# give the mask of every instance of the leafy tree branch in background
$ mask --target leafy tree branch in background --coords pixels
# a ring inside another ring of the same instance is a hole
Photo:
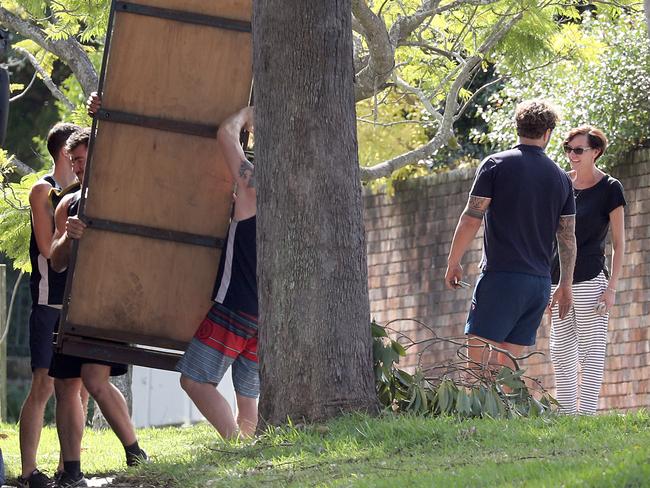
[[[522,99],[542,96],[554,100],[563,113],[547,151],[558,163],[566,162],[562,149],[562,138],[570,128],[585,124],[595,125],[605,131],[610,145],[598,165],[609,167],[624,160],[627,152],[637,146],[646,145],[650,142],[647,130],[650,123],[650,42],[647,42],[645,22],[641,14],[621,14],[614,19],[603,15],[594,16],[587,14],[581,20],[581,25],[571,24],[565,26],[566,41],[578,46],[577,55],[565,58],[534,71],[516,73],[500,68],[502,75],[508,76],[509,81],[499,92],[494,94],[487,105],[479,108],[479,113],[489,124],[489,132],[473,134],[476,139],[504,148],[514,142],[515,137],[511,114],[517,102]],[[581,46],[575,39],[583,39]]]
[[[481,142],[502,146],[511,143],[514,133],[509,125],[513,104],[522,97],[545,96],[562,101],[567,122],[589,121],[602,126],[612,138],[612,155],[631,140],[641,124],[647,124],[638,95],[640,86],[646,86],[650,69],[646,48],[638,47],[638,34],[633,43],[620,38],[628,25],[639,25],[638,2],[598,3],[599,17],[595,22],[574,6],[547,2],[496,0],[410,0],[377,2],[352,0],[355,71],[355,92],[359,116],[360,160],[371,167],[362,167],[362,178],[367,181],[402,173],[420,160],[432,161],[442,149],[456,147],[455,127],[463,113],[475,105],[491,126],[490,135],[474,134]],[[15,68],[27,58],[58,102],[60,118],[87,124],[83,110],[85,95],[97,87],[97,67],[103,49],[109,1],[63,0],[51,3],[32,0],[8,0],[0,5],[0,24],[25,39],[15,45],[14,53],[21,56],[8,64]],[[21,236],[26,227],[24,211],[7,197],[8,191],[20,196],[31,179],[23,179],[13,190],[4,182],[3,225],[16,224],[16,230],[3,232],[3,236]],[[4,155],[4,163],[14,165],[13,174],[25,177],[34,170],[14,156]],[[57,61],[69,66],[72,75],[56,85],[51,74]],[[601,103],[566,100],[566,93],[591,92]],[[505,90],[492,97],[489,109],[476,100],[505,82]],[[477,73],[485,72],[491,64],[498,68],[495,75],[476,85]],[[615,103],[607,102],[613,96],[625,105],[628,115],[622,116]],[[428,174],[426,165],[403,174]],[[622,57],[626,51],[644,62]],[[610,69],[593,70],[609,62]],[[622,17],[617,14],[625,10],[632,13]],[[609,44],[616,55],[608,57]],[[19,102],[19,94],[11,100]]]
[[[30,222],[29,192],[36,181],[41,177],[42,173],[31,173],[25,176],[17,183],[8,183],[7,175],[14,171],[15,163],[8,158],[5,151],[0,150],[0,249],[12,260],[14,268],[27,272],[32,271],[29,258]]]
[[[514,73],[547,62],[549,57],[566,54],[570,48],[557,40],[566,34],[558,18],[579,18],[583,3],[561,3],[550,0],[541,2],[530,0],[456,0],[445,2],[438,0],[352,0],[355,71],[355,95],[358,102],[373,99],[374,122],[388,124],[400,121],[400,115],[384,121],[377,117],[380,100],[399,100],[408,95],[409,112],[421,112],[418,116],[410,117],[410,125],[419,120],[427,135],[416,148],[396,144],[384,161],[362,161],[362,179],[367,181],[392,175],[395,171],[423,160],[431,161],[440,150],[448,148],[453,152],[457,147],[455,128],[461,116],[477,102],[478,95],[500,83],[497,78],[476,86],[476,74],[494,64]],[[47,53],[68,66],[85,95],[97,88],[97,63],[103,47],[109,5],[108,1],[61,0],[56,2],[29,0],[8,0],[0,8],[0,24],[28,40],[19,46],[37,59]],[[623,0],[616,2],[596,2],[599,13],[629,11],[639,7],[638,0]],[[66,101],[65,90],[47,85],[63,105],[62,115],[71,115],[71,105],[80,106],[84,96]],[[367,130],[369,138],[360,140],[361,146],[375,144]]]
[[[25,56],[25,57],[30,63],[54,97],[60,101],[70,110],[74,110],[75,106],[61,91],[54,83],[46,71],[44,67],[41,66],[39,62],[27,49],[20,47],[16,47],[15,50]]]
[[[97,72],[91,61],[84,47],[71,32],[64,29],[54,30],[55,23],[44,20],[40,26],[36,17],[30,17],[28,10],[17,5],[21,2],[8,2],[15,4],[15,13],[4,7],[0,7],[0,24],[26,38],[31,40],[42,49],[55,55],[71,69],[87,95],[97,88],[98,82]],[[56,19],[56,13],[52,13],[51,19]]]

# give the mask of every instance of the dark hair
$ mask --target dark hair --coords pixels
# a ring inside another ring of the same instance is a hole
[[[517,129],[517,134],[522,137],[537,139],[542,137],[548,129],[553,130],[559,118],[557,111],[553,105],[544,100],[537,99],[522,102],[516,107],[515,118]]]
[[[565,145],[569,143],[574,138],[579,135],[586,135],[589,142],[589,147],[601,150],[595,159],[597,159],[603,155],[608,145],[608,141],[606,136],[602,130],[589,125],[585,125],[571,129],[567,134],[563,143]]]
[[[55,161],[59,152],[64,147],[67,140],[72,134],[80,129],[79,125],[63,122],[61,122],[54,125],[50,130],[47,137],[47,150]]]
[[[71,152],[79,146],[84,145],[88,146],[90,138],[91,132],[91,128],[80,128],[69,137],[65,145],[66,151]]]

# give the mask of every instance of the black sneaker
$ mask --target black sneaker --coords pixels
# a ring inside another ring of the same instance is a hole
[[[146,452],[142,448],[138,454],[134,454],[126,453],[126,460],[127,466],[135,466],[143,464],[147,464],[150,462]]]
[[[74,476],[64,471],[58,473],[56,487],[61,488],[86,487],[88,486],[87,481],[81,471],[78,475]]]
[[[46,475],[37,469],[31,473],[30,477],[24,478],[21,475],[17,480],[17,484],[18,488],[56,488],[56,483]]]

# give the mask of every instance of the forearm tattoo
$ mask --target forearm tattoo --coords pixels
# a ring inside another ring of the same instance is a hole
[[[561,216],[559,222],[558,229],[556,234],[558,245],[558,250],[560,265],[560,283],[572,283],[577,251],[575,235],[575,215],[569,216]]]
[[[468,216],[482,220],[491,200],[490,198],[483,197],[479,197],[470,195],[468,202],[465,209],[463,213]]]
[[[249,160],[243,159],[240,166],[239,173],[240,177],[245,181],[248,188],[255,188],[254,166]]]

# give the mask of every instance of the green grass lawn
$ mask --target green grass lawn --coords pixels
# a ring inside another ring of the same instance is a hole
[[[529,487],[650,487],[650,416],[644,411],[634,414],[591,417],[569,417],[503,420],[458,420],[454,418],[422,418],[403,416],[374,418],[358,415],[345,416],[324,425],[278,428],[251,442],[227,443],[219,440],[213,430],[204,424],[186,428],[147,429],[139,431],[140,444],[148,451],[153,462],[146,466],[127,470],[121,446],[111,431],[95,432],[87,430],[83,442],[82,467],[88,476],[117,474],[119,480],[131,482],[133,486],[196,487],[220,486],[237,487],[255,486],[466,487],[524,486]],[[15,477],[19,464],[17,427],[3,423],[0,427],[1,443],[10,477]],[[43,467],[51,472],[57,467],[58,451],[55,430],[48,427],[43,434],[39,459]]]

